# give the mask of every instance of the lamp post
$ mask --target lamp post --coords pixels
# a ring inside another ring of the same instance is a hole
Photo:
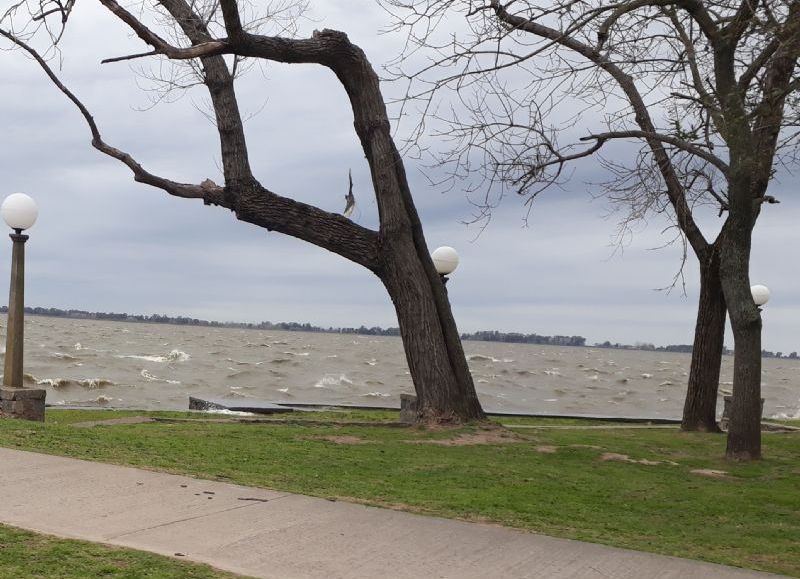
[[[453,272],[459,266],[459,258],[458,254],[454,248],[447,246],[441,246],[432,252],[431,257],[437,272],[440,276],[444,284],[446,284],[449,278],[447,276]]]
[[[39,420],[44,420],[44,400],[46,391],[39,389],[23,389],[24,302],[24,251],[25,243],[29,237],[22,232],[32,227],[38,216],[38,209],[33,199],[22,193],[15,193],[8,196],[0,206],[0,213],[5,221],[14,231],[10,236],[12,240],[12,259],[7,326],[6,347],[2,393],[0,395],[3,411],[17,417]]]

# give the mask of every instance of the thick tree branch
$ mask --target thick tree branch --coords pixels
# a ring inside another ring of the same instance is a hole
[[[787,19],[783,27],[777,31],[777,38],[781,44],[767,66],[763,83],[763,97],[756,109],[753,121],[753,133],[755,141],[755,156],[756,168],[754,188],[754,194],[760,198],[766,191],[772,171],[772,166],[784,116],[786,98],[798,82],[794,75],[800,55],[800,1],[796,0],[791,3]]]
[[[104,6],[133,30],[136,35],[146,43],[154,48],[157,53],[162,54],[171,59],[180,60],[192,59],[207,56],[231,53],[227,41],[210,39],[206,42],[183,48],[173,46],[147,27],[138,19],[114,0],[99,0]]]
[[[598,30],[599,50],[604,42],[608,37],[611,29],[622,16],[647,7],[674,7],[681,8],[692,17],[712,44],[717,41],[718,27],[701,0],[634,0],[618,4],[614,10],[603,22]]]
[[[761,0],[741,0],[739,7],[728,25],[723,29],[722,34],[729,38],[735,39],[736,43],[746,31],[748,27],[752,25],[752,21]]]
[[[629,130],[625,131],[615,131],[589,135],[581,138],[582,141],[598,139],[599,140],[620,139],[633,138],[649,140],[655,140],[669,144],[683,151],[687,152],[704,160],[718,168],[723,174],[727,174],[729,167],[726,163],[716,156],[703,149],[698,146],[681,139],[668,135],[638,130]]]
[[[738,83],[740,92],[746,92],[756,75],[762,70],[769,60],[780,47],[782,42],[777,38],[774,38],[752,61],[744,72],[740,76]]]
[[[39,65],[52,82],[78,109],[89,127],[92,137],[92,146],[103,153],[124,163],[132,172],[136,181],[156,187],[178,197],[203,199],[212,203],[219,203],[222,199],[222,187],[206,188],[196,185],[175,182],[153,174],[147,171],[132,157],[127,153],[108,144],[104,141],[93,117],[87,108],[61,81],[41,55],[30,45],[5,30],[0,29],[0,35],[4,37],[29,54]]]
[[[216,126],[220,141],[223,172],[229,191],[238,190],[242,184],[251,183],[255,181],[250,165],[243,125],[234,88],[234,80],[223,57],[219,55],[201,57],[201,62],[203,69],[203,81],[208,89],[215,115]],[[192,9],[185,0],[159,0],[160,4],[170,13],[193,45],[203,45],[213,41],[206,24]]]

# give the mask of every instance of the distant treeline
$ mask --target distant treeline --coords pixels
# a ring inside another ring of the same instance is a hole
[[[633,345],[628,345],[606,341],[602,343],[595,343],[594,347],[601,348],[639,350],[663,352],[674,352],[691,353],[693,349],[692,345],[678,345],[656,346],[650,343],[636,343]],[[780,351],[774,352],[766,350],[762,350],[762,358],[775,358],[798,359],[798,352],[793,352],[786,354]],[[735,351],[723,346],[723,355],[732,355]]]
[[[80,319],[104,320],[141,323],[151,323],[249,329],[294,331],[382,336],[399,336],[400,332],[398,327],[385,328],[361,326],[357,328],[349,327],[319,327],[308,323],[263,321],[259,323],[219,322],[181,316],[175,317],[156,314],[146,315],[118,313],[91,312],[73,309],[65,310],[57,308],[25,307],[25,314]],[[511,332],[487,331],[472,332],[461,335],[463,340],[579,347],[586,346],[586,338],[579,336],[549,336]],[[592,345],[597,348],[691,353],[692,345],[678,345],[656,346],[650,343],[637,343],[630,345],[606,341]],[[798,359],[798,352],[792,352],[786,356],[782,352],[762,351],[762,356],[766,358],[779,358]],[[0,306],[0,312],[7,313],[7,306]],[[723,354],[733,354],[732,350],[724,348]]]
[[[479,331],[474,333],[466,333],[461,335],[462,340],[468,340],[498,342],[535,344],[565,346],[585,346],[586,338],[579,336],[547,336],[535,334],[509,333],[494,331]]]
[[[95,312],[73,309],[65,310],[57,308],[24,307],[26,314],[77,319],[103,320],[139,323],[150,323],[248,329],[294,331],[367,335],[400,336],[399,328],[394,327],[386,328],[361,326],[357,328],[321,327],[315,326],[308,323],[286,322],[279,322],[275,323],[267,321],[256,323],[226,322],[212,321],[182,316],[176,317],[158,314],[142,315],[138,314]],[[7,306],[0,306],[0,312],[7,313]]]

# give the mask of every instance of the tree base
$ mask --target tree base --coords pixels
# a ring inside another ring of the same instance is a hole
[[[697,432],[704,433],[719,434],[723,432],[719,425],[715,422],[709,424],[704,422],[700,423],[681,424],[681,430],[685,432]]]
[[[726,459],[730,461],[739,462],[750,462],[760,460],[762,458],[760,453],[754,453],[750,451],[742,450],[744,451],[730,451],[726,452]]]

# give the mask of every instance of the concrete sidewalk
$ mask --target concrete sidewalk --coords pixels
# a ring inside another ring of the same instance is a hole
[[[760,578],[775,576],[704,563],[543,536],[499,527],[448,520],[178,476],[0,448],[0,522],[41,532],[128,547],[169,555],[182,554],[185,558],[251,576],[280,579],[309,578],[456,578],[460,579],[521,578],[553,579],[574,578],[665,579]]]

